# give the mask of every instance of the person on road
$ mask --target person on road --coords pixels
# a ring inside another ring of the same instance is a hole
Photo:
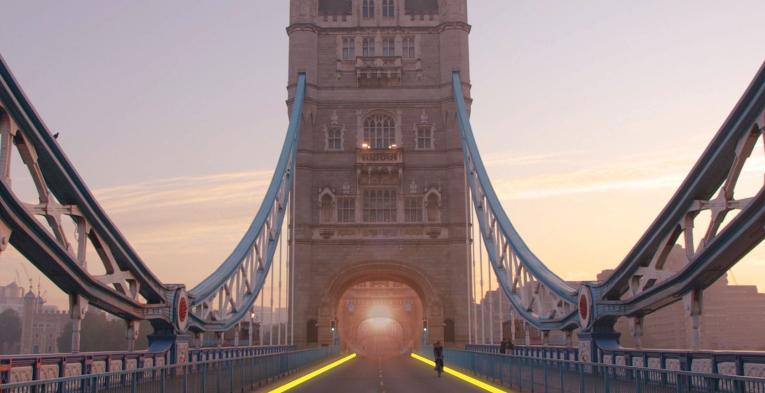
[[[505,354],[506,352],[507,345],[507,341],[506,339],[502,339],[499,348],[499,353],[501,354]]]
[[[444,364],[443,351],[443,347],[440,341],[437,341],[434,345],[433,349],[434,355],[435,365],[435,369],[438,374],[439,379],[443,371]]]

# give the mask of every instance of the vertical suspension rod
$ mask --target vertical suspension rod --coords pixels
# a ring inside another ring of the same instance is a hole
[[[483,255],[483,245],[482,236],[479,232],[478,240],[479,240],[478,252],[479,258],[479,270],[480,278],[479,285],[480,289],[479,298],[481,302],[481,343],[486,345],[486,331],[485,327],[486,323],[485,318],[485,292],[484,288]],[[480,227],[478,230],[480,231]]]
[[[487,289],[489,294],[488,298],[489,312],[489,340],[491,345],[495,344],[494,337],[494,327],[495,327],[493,315],[494,315],[494,294],[492,288],[493,284],[492,281],[492,277],[494,273],[491,264],[487,254],[486,262],[487,261],[488,287]]]
[[[275,282],[274,277],[275,275],[273,263],[269,270],[270,282],[270,297],[269,301],[270,305],[269,320],[269,332],[268,330],[269,338],[269,345],[273,347],[273,334],[274,312],[274,286]]]
[[[465,207],[466,231],[466,255],[467,275],[466,282],[468,295],[467,300],[468,337],[468,343],[473,345],[472,322],[472,309],[473,286],[472,282],[473,278],[473,273],[471,270],[471,256],[472,234],[472,218],[471,199],[470,192],[468,188],[467,177],[467,168],[465,168],[465,199],[466,203]]]
[[[478,328],[478,296],[476,296],[476,290],[477,290],[475,281],[476,271],[476,260],[475,251],[477,247],[475,240],[476,236],[475,235],[476,228],[474,224],[471,230],[472,243],[471,244],[471,260],[472,292],[471,292],[473,312],[473,337],[474,343],[478,343]],[[476,212],[471,209],[471,222],[475,224],[475,219],[474,215]]]
[[[280,237],[279,246],[279,250],[278,283],[278,292],[277,315],[277,341],[278,345],[282,345],[282,316],[281,312],[282,308],[282,289],[283,267],[283,254],[282,250],[284,245],[281,235]]]

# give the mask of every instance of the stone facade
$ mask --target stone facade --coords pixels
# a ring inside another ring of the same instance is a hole
[[[60,311],[54,306],[46,305],[43,297],[33,292],[31,286],[25,295],[23,289],[14,282],[0,288],[0,312],[10,309],[17,313],[21,321],[22,331],[20,341],[14,345],[0,349],[0,354],[9,354],[20,353],[27,354],[50,353],[59,352],[58,340],[65,326],[69,321],[68,314],[64,311]]]
[[[61,335],[64,328],[70,320],[67,311],[60,311],[53,307],[45,306],[45,300],[38,294],[34,294],[30,289],[25,296],[24,301],[24,312],[22,316],[22,331],[20,353],[26,354],[53,353],[59,352],[58,343],[58,339]]]
[[[344,292],[360,282],[378,280],[400,282],[412,288],[420,298],[430,329],[430,338],[443,340],[444,320],[455,320],[456,342],[464,342],[467,336],[466,305],[467,301],[464,167],[451,88],[452,71],[459,70],[469,93],[467,0],[414,1],[410,0],[291,0],[289,35],[289,93],[293,98],[296,76],[304,71],[308,82],[297,160],[295,224],[295,342],[302,346],[315,320],[321,345],[331,342],[330,321],[338,319],[338,303]]]
[[[756,286],[744,285],[730,285],[726,275],[704,290],[701,320],[701,341],[700,349],[711,350],[765,350],[765,337],[751,332],[760,331],[765,317],[765,294],[759,293]],[[675,349],[692,349],[692,322],[685,307],[685,302],[679,301],[646,316],[643,322],[643,334],[640,345],[644,348]],[[630,331],[629,322],[626,318],[619,318],[614,329],[621,334],[620,342],[624,347],[633,348],[637,344]],[[684,250],[679,245],[672,250],[667,262],[667,270],[675,272],[682,268],[684,259]],[[598,276],[599,280],[606,278],[612,271],[605,271]]]

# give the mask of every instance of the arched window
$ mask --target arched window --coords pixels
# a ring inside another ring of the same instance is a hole
[[[455,338],[455,324],[454,320],[450,319],[447,319],[443,322],[445,323],[444,332],[444,341],[452,343],[456,341]]]
[[[441,218],[440,209],[440,195],[436,192],[429,192],[426,196],[425,203],[427,219],[427,222],[440,222]]]
[[[364,142],[374,149],[386,149],[395,144],[395,122],[391,117],[384,115],[374,115],[367,118],[364,123]]]
[[[335,215],[335,208],[336,202],[334,194],[329,188],[325,188],[319,193],[320,216],[319,218],[321,223],[330,223],[334,221]]]
[[[339,151],[343,150],[343,140],[342,136],[343,133],[340,127],[333,126],[326,130],[326,145],[325,143],[326,150],[335,151]]]
[[[306,339],[307,343],[318,343],[318,330],[317,321],[314,319],[309,319],[306,324]]]

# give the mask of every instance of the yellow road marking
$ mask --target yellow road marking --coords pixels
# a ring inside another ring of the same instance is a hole
[[[353,359],[358,355],[355,353],[347,356],[307,374],[268,392],[269,393],[279,393],[284,392],[301,384],[317,376]]]
[[[502,390],[477,379],[471,377],[448,367],[444,367],[444,372],[483,389],[489,392],[496,393],[507,393],[506,391]],[[414,353],[411,353],[410,356],[415,359],[420,361],[433,367],[435,367],[435,362],[429,359]]]

